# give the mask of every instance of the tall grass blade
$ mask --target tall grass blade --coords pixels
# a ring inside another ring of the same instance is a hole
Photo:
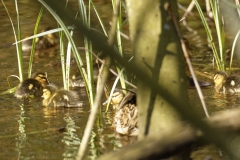
[[[62,69],[63,83],[64,89],[68,88],[67,87],[66,82],[66,76],[65,63],[65,59],[64,44],[64,35],[63,31],[61,31],[59,32],[60,42],[60,56]]]
[[[206,18],[205,18],[201,8],[200,5],[199,5],[197,0],[194,0],[196,7],[199,13],[200,17],[202,21],[206,32],[211,45],[215,61],[217,65],[219,71],[220,70],[224,70],[224,67],[223,69],[217,52],[215,45],[213,41],[212,35],[209,27],[207,23]]]
[[[35,50],[35,45],[36,39],[35,37],[32,41],[32,48],[31,50],[29,62],[28,75],[29,79],[31,77],[32,67],[34,54]],[[37,34],[38,30],[38,28],[43,12],[44,9],[42,5],[40,12],[39,12],[37,20],[35,26],[34,31],[34,35]]]
[[[88,39],[88,38],[84,36],[84,43],[86,59],[87,71],[88,79],[88,83],[85,85],[88,85],[90,98],[90,103],[92,107],[93,104],[95,91],[94,86],[93,69],[93,63],[92,54],[89,52],[92,52],[92,47],[91,43]],[[89,13],[87,18],[86,8],[83,0],[78,0],[79,6],[79,8],[81,15],[84,26],[86,26],[89,30],[90,26],[90,9],[91,5],[89,0]]]
[[[15,47],[16,45],[16,49],[18,61],[19,77],[20,81],[23,81],[23,64],[22,55],[21,48],[20,50],[18,49],[22,47],[21,46],[21,44],[16,44]],[[4,7],[8,15],[10,22],[12,26],[13,31],[15,40],[16,43],[18,40],[15,30],[13,23],[13,22],[6,6],[3,0],[1,0]]]
[[[58,32],[63,31],[65,30],[62,28],[55,28],[57,29],[53,29],[40,33],[36,34],[32,36],[30,36],[21,40],[18,41],[12,44],[15,44],[28,40],[36,38],[49,34]],[[73,26],[68,26],[65,28],[72,30],[76,27]]]
[[[68,42],[67,50],[66,63],[66,81],[65,79],[66,85],[65,84],[66,88],[64,89],[69,90],[69,82],[70,72],[70,68],[71,54],[71,44],[72,43]],[[70,32],[71,36],[73,35],[73,31]]]
[[[214,18],[216,30],[217,31],[218,43],[219,47],[221,64],[221,69],[222,67],[224,71],[225,69],[225,33],[223,27],[221,16],[219,8],[219,1],[217,0],[210,0],[210,2]]]
[[[122,48],[123,46],[121,38],[121,33],[122,27],[121,29],[122,21],[121,8],[121,4],[120,0],[112,0],[113,14],[113,20],[116,19],[116,33],[117,39],[118,51],[122,57],[123,55],[123,50]],[[121,73],[120,78],[121,87],[126,89],[126,84],[124,80],[124,74],[122,74]],[[120,73],[120,69],[119,67],[115,67],[117,68],[117,72]],[[125,90],[124,92],[126,92]]]
[[[109,36],[108,35],[103,22],[94,4],[92,1],[93,0],[90,0],[93,8],[96,14],[102,28],[105,36]]]
[[[19,69],[19,76],[21,81],[23,81],[24,77],[23,79],[23,67],[22,52],[22,43],[20,43],[17,45],[18,51],[18,61],[19,67],[18,65]],[[17,32],[18,30],[17,35],[17,39],[20,40],[21,38],[21,34],[20,21],[18,9],[18,4],[17,0],[15,0],[16,13],[17,17]]]
[[[229,70],[229,76],[231,74],[232,66],[233,56],[235,49],[236,43],[240,33],[240,30],[239,30],[236,35],[234,39],[234,41],[232,47],[230,59]]]

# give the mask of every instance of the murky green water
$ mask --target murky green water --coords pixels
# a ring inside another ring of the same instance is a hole
[[[1,110],[0,119],[0,155],[1,159],[74,159],[80,143],[86,123],[88,119],[90,109],[87,101],[87,97],[84,88],[77,89],[84,103],[84,107],[77,109],[60,109],[56,110],[49,108],[44,108],[41,104],[41,99],[36,99],[29,103],[24,103],[15,99],[12,95],[5,95],[0,97]],[[14,41],[12,28],[2,3],[0,3],[0,73],[0,92],[4,91],[8,88],[7,77],[11,75],[18,75],[16,48],[11,45]],[[114,133],[112,126],[112,111],[106,114],[102,114],[102,118],[98,122],[91,134],[91,140],[89,144],[89,159],[94,159],[104,153],[117,149],[135,141],[130,137],[121,137]],[[190,17],[190,22],[198,32],[191,32],[184,30],[185,37],[189,40],[191,49],[190,50],[194,67],[203,72],[213,73],[211,65],[212,55],[210,50],[207,46],[206,36],[201,24],[200,20],[196,21]],[[33,72],[41,71],[48,73],[49,80],[59,86],[62,86],[62,78],[58,51],[56,50],[55,56],[34,57]],[[41,5],[28,0],[20,0],[19,6],[22,34],[23,37],[30,36],[33,32],[37,15],[40,9]],[[238,107],[239,97],[225,97],[215,95],[213,85],[202,90],[210,113],[211,115],[222,110]],[[112,13],[110,4],[99,1],[96,3],[99,8],[101,14],[104,21],[108,24]],[[218,153],[219,149],[215,149],[210,148],[198,150],[195,154],[195,157],[205,157],[209,155],[224,159]],[[45,10],[39,29],[40,30],[50,26],[57,27],[56,23],[49,13]],[[204,113],[200,103],[195,89],[189,89],[189,95],[191,103],[196,105],[199,112],[204,118]],[[16,27],[16,21],[14,1],[10,0],[5,2],[10,11],[13,20]],[[24,70],[27,74],[28,60],[27,56],[24,60]],[[17,85],[18,81],[14,78],[9,78],[12,86]],[[72,67],[72,73],[76,72],[77,68],[74,64]],[[201,78],[212,83],[212,80]],[[93,20],[94,25],[98,24],[97,22]],[[209,150],[214,151],[209,153]]]

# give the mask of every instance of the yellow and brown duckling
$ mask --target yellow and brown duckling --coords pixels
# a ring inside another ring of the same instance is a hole
[[[137,136],[139,133],[137,117],[138,117],[138,109],[136,103],[136,92],[132,91],[129,91],[125,96],[123,92],[118,90],[113,95],[111,99],[111,103],[114,107],[116,110],[116,112],[114,118],[115,123],[116,127],[116,132],[117,132],[123,135],[133,136]]]
[[[240,92],[240,76],[238,75],[234,75],[228,76],[225,72],[219,71],[220,72],[216,72],[214,76],[215,90],[217,93],[228,94],[239,94]]]
[[[50,107],[81,107],[82,105],[82,103],[79,98],[79,95],[72,91],[68,91],[63,89],[59,89],[54,85],[50,84],[50,85],[45,86],[43,90],[43,94],[42,96],[43,100],[42,102],[43,106]]]
[[[22,83],[18,84],[20,85],[18,86],[14,96],[19,99],[24,99],[28,98],[41,97],[42,93],[43,86],[50,84],[45,73],[39,72],[38,72],[34,74],[33,73],[32,78],[25,79]]]

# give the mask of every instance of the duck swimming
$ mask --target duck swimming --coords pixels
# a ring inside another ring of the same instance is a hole
[[[56,34],[54,33],[49,33],[49,34],[39,37],[36,38],[35,43],[35,50],[38,51],[44,50],[55,46],[58,44],[59,40]],[[23,41],[22,44],[22,51],[25,52],[30,52],[32,47],[32,39],[28,39],[30,40]],[[47,28],[42,31],[43,32],[50,30],[51,30],[51,28]]]
[[[72,88],[78,87],[82,87],[86,86],[84,81],[81,75],[80,76],[80,72],[79,70],[76,74],[72,75],[71,79],[69,79],[69,86]],[[93,77],[94,83],[97,83],[99,71],[99,69],[97,65],[94,65],[93,68]]]
[[[214,76],[215,90],[217,93],[228,94],[235,94],[240,93],[240,76],[238,75],[234,75],[228,76],[225,72],[219,71],[220,72],[216,72]]]
[[[41,97],[42,93],[43,86],[44,86],[50,83],[49,82],[45,73],[39,72],[38,72],[34,74],[33,73],[32,78],[25,79],[22,83],[18,84],[20,85],[18,86],[14,96],[18,99],[24,99],[28,98]]]
[[[115,123],[116,127],[116,132],[117,132],[123,135],[133,136],[137,136],[139,133],[137,117],[138,117],[138,109],[136,103],[136,92],[132,91],[129,91],[125,96],[124,93],[121,91],[115,91],[111,99],[111,103],[116,110],[116,112],[114,118]]]
[[[42,96],[43,100],[42,102],[43,106],[50,107],[81,107],[82,105],[82,103],[79,98],[79,95],[72,91],[68,91],[63,89],[58,89],[55,85],[51,85],[51,84],[44,87]]]

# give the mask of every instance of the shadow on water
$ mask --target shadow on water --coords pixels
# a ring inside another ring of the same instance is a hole
[[[1,149],[0,158],[5,159],[73,159],[77,152],[89,114],[89,106],[87,100],[87,96],[84,89],[77,89],[84,103],[83,107],[78,109],[60,109],[44,108],[41,104],[41,100],[33,100],[32,102],[23,104],[21,101],[17,101],[12,95],[4,95],[0,97],[1,110],[0,121],[0,151]],[[103,113],[99,126],[94,128],[91,135],[88,158],[93,159],[104,153],[121,148],[121,147],[134,142],[137,138],[124,136],[120,136],[115,133],[112,124],[113,113],[111,109],[107,114]],[[4,91],[9,88],[6,80],[9,75],[18,75],[17,60],[15,46],[10,45],[14,42],[12,29],[6,13],[0,2],[0,14],[1,18],[0,25],[0,60],[0,92]],[[213,75],[213,71],[211,66],[212,54],[207,45],[206,36],[200,21],[193,19],[191,23],[198,31],[197,33],[190,33],[184,30],[185,36],[189,40],[191,49],[191,56],[194,67],[201,72],[207,72]],[[49,80],[59,86],[62,86],[62,72],[59,64],[60,58],[58,50],[54,50],[54,56],[38,57],[34,57],[33,72],[47,72]],[[223,97],[214,93],[213,85],[202,90],[203,92],[210,115],[212,115],[219,111],[234,108],[239,106],[239,96],[229,97]],[[30,36],[33,32],[34,27],[38,13],[41,7],[41,5],[28,0],[23,0],[19,2],[19,7],[21,26],[23,37]],[[216,157],[219,159],[223,159],[227,157],[221,157],[218,149],[211,146],[203,149],[201,148],[192,154],[192,159],[206,158],[206,156]],[[45,10],[40,25],[40,30],[47,27],[58,27],[50,14]],[[196,105],[199,112],[204,118],[204,113],[196,91],[195,89],[189,89],[189,95],[191,103]],[[103,3],[98,6],[102,13],[104,19],[108,22],[112,13],[110,4]],[[15,20],[15,7],[13,2],[5,1],[13,20]],[[28,57],[24,57],[24,70],[27,71],[28,63]],[[11,83],[13,86],[19,84],[17,79],[11,78]],[[77,71],[77,66],[73,65],[71,68],[74,75]],[[212,84],[212,80],[204,79]],[[109,9],[108,14],[105,8]],[[25,78],[28,74],[25,72]]]

